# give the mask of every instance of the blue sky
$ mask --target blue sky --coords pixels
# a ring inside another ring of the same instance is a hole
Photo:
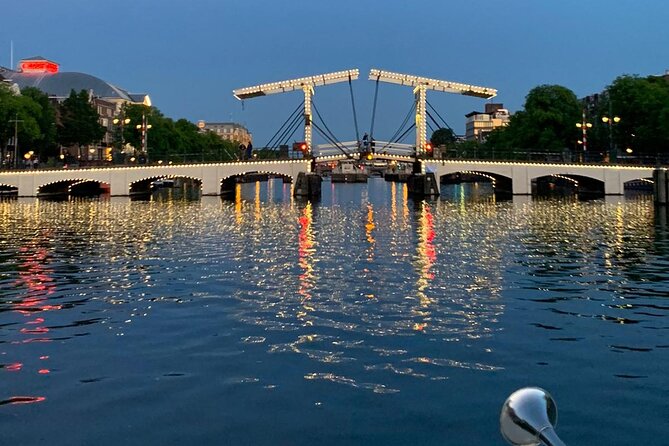
[[[302,99],[299,92],[245,100],[244,107],[231,94],[232,89],[273,81],[351,68],[361,69],[361,79],[354,84],[360,132],[370,127],[374,84],[366,79],[370,67],[497,88],[496,100],[514,112],[522,107],[527,91],[540,84],[561,84],[573,90],[579,97],[600,91],[621,74],[663,74],[669,67],[669,3],[665,0],[480,0],[476,1],[322,0],[114,0],[22,0],[3,3],[0,30],[0,65],[10,65],[10,41],[14,41],[14,59],[38,55],[60,62],[62,71],[79,71],[95,75],[132,92],[149,92],[155,105],[167,116],[192,120],[223,121],[233,120],[245,124],[254,134],[255,146],[264,145]],[[355,134],[347,83],[318,88],[314,99],[329,128],[342,140],[352,140]],[[383,83],[380,87],[374,135],[379,141],[392,136],[413,103],[410,89]],[[433,92],[427,98],[458,133],[464,132],[464,113],[483,109],[484,100]]]

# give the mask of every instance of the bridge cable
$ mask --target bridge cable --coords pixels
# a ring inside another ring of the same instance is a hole
[[[293,117],[292,121],[287,125],[283,131],[275,140],[273,147],[280,145],[284,142],[284,138],[285,139],[287,135],[288,137],[292,136],[299,125],[302,119],[302,115],[298,113]]]
[[[357,116],[354,98],[351,75],[349,73],[348,78],[349,87],[351,98],[354,122],[356,134],[356,141],[360,141],[359,131],[358,127]]]
[[[426,121],[427,126],[432,133],[434,133],[435,130],[432,125],[429,121]],[[439,128],[439,126],[436,127]]]
[[[346,155],[346,157],[350,159],[354,159],[354,157],[348,152],[338,145],[337,141],[334,140],[325,132],[314,122],[312,120],[312,124],[314,127],[321,135],[322,136],[328,140],[345,155]]]
[[[428,112],[430,111],[426,111],[426,113],[429,119],[433,120],[432,121],[435,125],[437,129],[441,128],[441,127],[440,123],[436,121],[434,117]],[[434,128],[433,130],[431,126],[430,127],[434,134]],[[429,126],[429,121],[427,121],[427,122]]]
[[[279,146],[283,144],[287,144],[288,140],[293,136],[295,132],[300,126],[302,116],[298,115],[288,127],[284,131],[275,144]]]
[[[299,127],[301,120],[301,115],[298,115],[282,133],[277,139],[272,148],[272,150],[279,149],[280,151],[280,145],[287,144],[287,140],[292,137],[295,132]]]
[[[312,122],[312,124],[319,134],[325,138],[336,148],[349,159],[354,159],[354,158],[349,151],[347,151],[345,147],[340,145],[340,144],[316,124]]]
[[[303,102],[294,110],[286,121],[270,140],[267,146],[273,147],[281,142],[287,131],[293,126],[294,122],[302,116],[299,113],[303,106]]]
[[[265,147],[273,148],[274,147],[270,145],[281,131],[283,130],[286,125],[301,108],[303,107],[304,101],[302,101],[298,106],[291,114],[288,118],[277,131],[270,139]]]
[[[339,140],[329,128],[322,117],[316,105],[312,99],[312,105],[318,117],[325,128],[329,133],[329,134],[334,140],[339,141]]]
[[[403,131],[405,126],[409,120],[413,113],[415,109],[415,103],[412,103],[412,104],[407,114],[401,124],[396,131],[392,136],[389,141],[390,142],[391,142]]]
[[[345,153],[347,153],[344,146],[329,128],[322,117],[317,107],[313,101],[312,99],[312,105],[318,117],[325,128],[329,133],[331,137],[331,141],[335,141],[334,143],[337,148],[341,151]]]
[[[371,142],[373,138],[373,134],[374,128],[375,118],[377,103],[378,93],[380,78],[380,73],[376,81],[375,91],[373,104],[372,115],[370,131],[369,137],[369,141]]]
[[[280,138],[277,142],[280,146],[282,143],[287,145],[289,141],[300,126],[302,119],[302,115],[297,115],[294,119],[292,123],[286,129],[283,133]]]
[[[403,140],[406,135],[413,129],[416,127],[415,123],[414,123],[409,127],[408,127],[406,131],[395,140],[394,142],[398,143]]]
[[[396,142],[394,140],[402,131],[412,115],[415,108],[415,102],[413,102],[408,112],[403,121],[399,127],[389,140],[380,150],[381,151],[382,151],[387,147],[394,142]]]
[[[447,128],[453,132],[453,135],[455,135],[455,133],[448,123],[446,121],[432,105],[427,101],[426,100],[427,105],[432,109],[445,125],[446,127]]]

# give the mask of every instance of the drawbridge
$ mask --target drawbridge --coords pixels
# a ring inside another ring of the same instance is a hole
[[[272,150],[287,146],[299,127],[303,125],[303,140],[297,141],[293,140],[293,149],[301,151],[304,157],[318,160],[351,159],[385,159],[402,161],[407,159],[431,156],[431,146],[427,140],[427,128],[451,128],[448,124],[427,100],[428,90],[489,99],[498,94],[496,89],[469,84],[374,69],[369,71],[369,79],[376,82],[370,129],[361,139],[359,130],[352,81],[359,78],[358,68],[263,84],[233,90],[233,94],[239,101],[268,95],[299,91],[303,92],[303,100],[289,116],[265,147]],[[330,129],[317,108],[314,100],[315,88],[348,81],[351,100],[356,140],[342,141]],[[374,128],[380,83],[388,83],[412,88],[414,99],[410,109],[399,128],[387,141],[374,140]],[[314,129],[328,142],[318,145],[313,145],[313,133]],[[415,144],[408,144],[403,142],[407,135],[415,129]],[[440,123],[432,113],[441,119]]]

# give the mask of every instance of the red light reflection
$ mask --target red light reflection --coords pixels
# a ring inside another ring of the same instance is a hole
[[[419,274],[417,284],[417,292],[421,307],[426,308],[433,302],[426,293],[430,281],[434,279],[434,274],[431,269],[436,260],[436,250],[434,246],[435,231],[434,228],[434,221],[430,206],[426,203],[422,203],[421,211],[418,221],[417,269]],[[427,322],[418,325],[419,331],[423,331],[427,326]]]
[[[46,400],[46,398],[42,396],[35,396],[37,397],[29,396],[13,396],[8,399],[0,401],[0,405],[15,404],[25,404],[36,403],[41,402]]]

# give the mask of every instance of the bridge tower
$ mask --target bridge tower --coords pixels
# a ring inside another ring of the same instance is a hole
[[[241,100],[255,97],[287,92],[298,90],[302,90],[304,97],[304,141],[307,145],[310,152],[312,148],[312,98],[314,94],[314,87],[348,81],[356,80],[359,75],[358,69],[351,69],[342,71],[323,74],[288,80],[264,84],[233,90],[233,94],[237,99]]]
[[[427,98],[427,90],[433,90],[489,99],[497,95],[496,89],[449,81],[432,79],[418,76],[397,73],[376,69],[370,69],[369,80],[379,81],[413,87],[416,103],[416,113],[415,117],[416,129],[416,156],[424,153],[426,148],[427,114],[426,108]]]

